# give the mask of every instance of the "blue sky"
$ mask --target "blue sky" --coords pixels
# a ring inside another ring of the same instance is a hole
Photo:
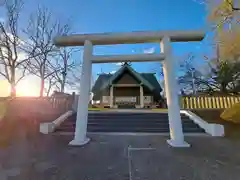
[[[195,2],[198,0],[116,0],[60,0],[56,1],[44,0],[26,0],[24,15],[26,18],[28,13],[35,11],[34,10],[39,3],[49,8],[57,16],[64,21],[70,19],[73,33],[90,33],[113,32],[149,31],[154,30],[197,30],[202,29],[207,31],[209,29],[206,19],[207,13],[205,5]],[[129,45],[101,46],[95,47],[94,52],[96,54],[125,54],[150,52],[159,53],[159,44],[141,44],[135,45],[131,44]],[[173,43],[173,52],[175,56],[180,58],[191,52],[199,54],[213,54],[213,51],[209,45],[209,40],[207,39],[200,43]],[[133,67],[138,71],[143,72],[158,71],[160,67],[159,63],[133,63]],[[93,66],[94,79],[97,75],[100,71],[107,72],[115,71],[120,67],[115,64],[99,64]],[[75,54],[74,58],[81,60],[80,54]],[[21,22],[26,24],[26,19]]]
[[[45,5],[61,18],[64,20],[70,19],[72,26],[72,31],[75,33],[90,33],[113,32],[145,31],[152,30],[187,30],[202,29],[207,30],[206,11],[206,7],[202,4],[196,2],[196,0],[131,0],[59,0],[57,1],[41,0],[41,4]],[[136,53],[142,53],[145,51],[153,49],[157,54],[159,51],[159,44],[144,44],[134,45],[124,45],[104,46],[96,47],[94,51],[95,54],[113,54]],[[190,52],[200,52],[205,51],[209,52],[209,48],[199,43],[175,43],[173,51],[175,56],[183,56]],[[94,65],[94,72],[106,71],[107,72],[116,70],[118,67],[114,64],[101,64],[97,65]],[[142,63],[134,63],[133,66],[139,71],[148,71],[151,69],[156,68],[154,63],[147,63],[143,65]],[[36,6],[36,1],[28,0],[28,8]],[[75,58],[79,58],[76,55]]]

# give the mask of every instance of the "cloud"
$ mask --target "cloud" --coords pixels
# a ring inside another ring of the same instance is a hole
[[[202,5],[206,4],[206,2],[201,0],[191,0],[195,3],[197,3]]]
[[[120,62],[119,62],[114,65],[120,66],[123,64]]]
[[[116,70],[112,70],[114,71],[110,71],[109,73],[105,72],[100,72],[96,74],[112,74],[116,73]]]
[[[28,58],[28,54],[19,50],[17,50],[17,60],[18,62],[23,60],[27,58]],[[3,54],[4,56],[8,57],[7,50],[3,49],[2,48]],[[15,53],[12,54],[13,58],[15,58]]]
[[[21,61],[27,58],[27,54],[23,52],[18,52],[18,61]]]
[[[150,54],[155,52],[155,47],[150,47],[152,48],[145,49],[142,51],[146,54]]]
[[[113,71],[111,71],[110,74],[113,74],[117,71],[115,70]]]

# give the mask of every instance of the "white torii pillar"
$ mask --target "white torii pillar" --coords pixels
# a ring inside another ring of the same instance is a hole
[[[87,40],[84,42],[84,46],[83,59],[81,72],[80,85],[80,91],[79,95],[77,111],[77,115],[75,131],[74,138],[69,144],[72,145],[83,145],[89,142],[90,139],[86,136],[87,131],[88,113],[88,106],[90,98],[90,94],[89,96],[91,83],[92,67],[92,59],[93,46],[91,42]]]
[[[171,42],[169,37],[165,36],[162,40],[160,44],[161,44],[160,48],[161,52],[165,54],[165,61],[163,61],[163,66],[164,80],[166,93],[168,109],[169,124],[170,132],[170,140],[167,140],[168,144],[169,144],[174,147],[189,147],[190,145],[184,141],[184,138],[182,126],[180,111],[179,99],[178,94],[178,84],[176,78],[176,68],[175,70],[176,64],[175,60],[172,56],[172,53]]]
[[[189,147],[190,145],[184,141],[184,138],[180,113],[179,101],[177,89],[177,83],[175,73],[175,63],[172,57],[171,46],[171,42],[201,41],[205,37],[205,32],[201,31],[154,31],[152,32],[142,32],[120,33],[87,34],[64,36],[55,38],[54,43],[59,46],[80,46],[84,45],[83,65],[82,65],[80,93],[78,104],[77,118],[74,138],[70,143],[70,145],[83,145],[90,141],[89,140],[86,135],[87,130],[88,110],[89,95],[92,69],[92,63],[128,62],[157,61],[165,60],[163,64],[166,94],[167,98],[170,133],[170,140],[167,140],[168,144],[174,147]],[[106,55],[96,56],[92,55],[92,44],[97,45],[135,43],[158,42],[161,40],[161,54],[148,54],[126,55]]]

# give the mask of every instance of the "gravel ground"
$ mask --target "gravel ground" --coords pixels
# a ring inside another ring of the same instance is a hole
[[[0,149],[0,180],[83,180],[176,180],[240,180],[240,141],[233,141],[223,138],[201,137],[186,137],[186,141],[192,145],[192,148],[177,149],[169,147],[166,142],[166,137],[160,136],[115,136],[91,135],[91,142],[83,147],[71,147],[67,145],[73,136],[61,135],[40,135],[28,140],[24,137],[20,140],[9,147]]]

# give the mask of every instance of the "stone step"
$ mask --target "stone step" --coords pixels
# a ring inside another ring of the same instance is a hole
[[[169,127],[168,123],[162,124],[154,124],[148,123],[144,124],[138,123],[132,124],[128,123],[130,124],[118,124],[102,123],[97,123],[91,124],[93,123],[88,123],[88,127],[103,127],[103,128],[107,127],[111,128],[111,127],[115,128],[116,126],[120,128],[131,127],[143,127],[141,128],[150,127],[148,128],[153,127],[151,128],[160,127],[164,127],[169,128]],[[183,126],[186,128],[198,128],[198,125],[197,125],[193,123],[192,124],[188,123],[190,124],[184,124]],[[65,124],[64,127],[73,128],[75,128],[75,124]]]
[[[133,123],[167,123],[168,125],[168,119],[127,119],[123,120],[119,119],[90,119],[89,118],[88,123],[114,123],[118,124]],[[191,120],[187,119],[182,119],[182,123],[194,123]],[[68,120],[63,123],[65,124],[71,124],[76,122],[76,120]]]
[[[131,127],[117,128],[119,127],[112,128],[114,127],[109,128],[97,127],[91,127],[86,131],[91,132],[146,132],[148,133],[153,132],[160,133],[165,132],[169,132],[169,128],[168,128],[163,127],[159,128],[154,127],[156,128],[150,127],[152,128]],[[203,132],[205,131],[199,128],[183,128],[183,131],[186,132]],[[74,128],[70,128],[62,127],[58,129],[58,132],[74,132],[75,129]]]
[[[167,124],[168,126],[169,122],[167,120],[165,121],[152,121],[154,120],[148,121],[138,120],[122,121],[106,120],[97,120],[93,121],[88,121],[88,125],[106,124],[107,125],[150,125],[148,124],[155,125],[163,125]],[[183,122],[182,123],[187,126],[190,125],[196,125],[196,124],[189,120],[183,120]],[[75,123],[74,121],[67,121],[69,122],[65,122],[61,125],[69,126],[71,126],[75,125]]]
[[[110,117],[88,117],[88,120],[102,120],[107,119],[123,121],[130,120],[168,120],[168,117],[153,117],[149,116],[149,117],[144,116],[128,117],[112,117],[108,116]],[[183,118],[181,119],[189,119],[185,117]],[[76,118],[75,116],[74,121]]]
[[[88,116],[88,119],[89,121],[94,120],[106,120],[104,119],[113,120],[125,121],[134,120],[144,120],[148,119],[149,121],[152,120],[168,120],[168,116],[159,116],[153,115],[155,116],[151,115],[147,116],[142,115],[134,116],[110,116],[104,115],[106,116]],[[77,121],[76,120],[76,116],[72,116],[74,117],[70,117],[69,120]],[[189,118],[185,116],[182,116],[181,119],[184,120],[188,120]]]
[[[168,116],[167,114],[151,113],[93,113],[88,115],[88,132],[135,132],[158,133],[169,132],[169,127]],[[182,115],[181,118],[182,118],[183,130],[185,132],[190,132],[194,133],[203,132],[205,131],[202,129],[185,115]],[[75,132],[76,114],[74,114],[59,127],[56,131],[63,132]]]
[[[166,124],[122,124],[124,125],[108,124],[99,123],[97,124],[88,124],[88,129],[90,130],[97,129],[103,131],[110,129],[110,131],[126,131],[124,130],[130,131],[127,129],[132,129],[132,131],[135,131],[136,127],[137,128],[148,131],[148,129],[167,129],[169,132],[169,126],[166,122]],[[191,124],[183,124],[183,129],[184,131],[188,131],[188,129],[194,129],[197,131],[200,129],[201,131],[201,128],[199,128],[199,126],[193,123]],[[75,129],[75,124],[71,124],[73,125],[65,125],[58,129],[61,130],[59,129],[69,132],[67,131],[73,132]]]
[[[92,128],[87,130],[89,131],[87,132],[134,132],[132,133],[137,132],[155,133],[153,132],[157,133],[169,133],[169,129],[167,128],[143,128],[145,129],[141,128],[126,128],[122,129],[104,128],[106,129],[98,128]],[[195,128],[186,128],[188,129],[184,129],[182,130],[186,133],[200,133],[205,132],[201,129]]]
[[[93,114],[88,114],[88,117],[143,117],[141,116],[148,117],[168,117],[168,114],[152,113],[140,113],[136,114],[130,113],[126,114],[128,113],[91,113]],[[181,117],[188,117],[185,115],[181,115]]]
[[[93,120],[100,119],[98,120],[110,119],[122,121],[129,120],[147,120],[145,119],[150,120],[166,120],[170,119],[168,117],[148,116],[139,116],[119,117],[106,116],[104,117],[88,117],[88,120]],[[187,117],[181,117],[182,120],[186,120],[190,118]],[[76,117],[74,117],[71,119],[75,121],[76,119]]]
[[[119,116],[119,115],[123,116],[127,116],[142,115],[147,115],[145,116],[152,115],[165,116],[169,114],[167,113],[157,113],[153,112],[147,113],[137,112],[139,113],[125,112],[96,112],[92,113],[88,113],[89,116],[97,115],[101,116],[100,115],[104,116],[106,115],[110,115],[117,116],[115,115]],[[182,115],[184,115],[183,113]]]

